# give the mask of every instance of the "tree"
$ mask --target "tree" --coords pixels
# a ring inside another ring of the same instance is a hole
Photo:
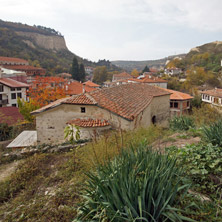
[[[30,113],[35,110],[39,108],[39,106],[37,105],[35,105],[34,101],[30,98],[29,102],[24,100],[25,99],[22,99],[18,98],[18,102],[19,112],[23,115],[24,119],[30,122],[33,122],[35,118],[36,117],[30,114]]]
[[[95,68],[93,74],[93,82],[98,83],[96,84],[101,84],[107,80],[107,70],[105,66],[99,66]]]
[[[131,73],[131,76],[136,77],[140,76],[139,75],[139,71],[137,69],[133,69]]]
[[[143,70],[142,73],[146,72],[150,72],[150,70],[148,66],[146,65]]]
[[[73,60],[71,70],[72,78],[75,80],[80,81],[80,73],[78,61],[76,57],[74,57]]]
[[[79,69],[80,81],[84,82],[85,80],[86,73],[85,72],[85,68],[83,64],[81,62]]]
[[[64,88],[61,87],[60,84],[65,81],[63,78],[57,77],[36,77],[35,81],[33,82],[31,87],[29,88],[28,93],[29,97],[32,99],[32,103],[36,106],[42,107],[58,99],[65,97],[65,92]]]

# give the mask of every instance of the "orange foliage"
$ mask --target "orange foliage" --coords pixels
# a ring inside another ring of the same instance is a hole
[[[32,100],[33,105],[39,106],[41,107],[46,105],[58,99],[65,97],[65,91],[63,87],[64,83],[65,83],[68,81],[60,77],[41,77],[37,76],[35,80],[30,87],[28,91],[28,95]]]

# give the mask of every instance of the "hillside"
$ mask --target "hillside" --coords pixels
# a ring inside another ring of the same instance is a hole
[[[170,60],[175,57],[182,57],[182,59],[185,55],[186,54],[182,54],[178,55],[168,56],[168,57],[156,60],[152,60],[136,61],[129,61],[121,60],[111,61],[113,64],[129,72],[133,70],[133,69],[142,70],[143,70],[144,67],[147,66],[151,68],[155,68],[159,69],[163,68],[168,60]]]
[[[66,45],[65,40],[61,33],[51,28],[47,28],[42,26],[31,26],[24,24],[19,23],[7,22],[0,20],[0,55],[3,56],[16,57],[25,59],[29,61],[31,65],[40,66],[46,69],[48,75],[53,75],[57,73],[65,72],[69,72],[72,61],[74,56],[76,56],[79,62],[84,64],[86,66],[95,66],[100,65],[100,62],[96,63],[87,60],[80,57],[69,51]],[[116,70],[117,68],[108,61],[104,60],[100,60],[103,61],[109,70]]]

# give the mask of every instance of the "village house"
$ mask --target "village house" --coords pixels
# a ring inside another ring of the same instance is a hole
[[[27,93],[26,95],[27,90],[29,87],[29,85],[15,80],[10,78],[1,78],[1,72],[0,75],[0,107],[6,107],[11,106],[18,107],[17,100],[18,97],[25,100],[26,102],[27,98]]]
[[[189,110],[191,106],[191,100],[194,98],[188,94],[173,90],[169,89],[164,89],[167,91],[170,93],[171,93],[170,98],[170,115],[173,116],[180,116],[188,113]]]
[[[179,74],[183,73],[182,70],[182,69],[174,67],[170,67],[172,68],[167,68],[164,70],[164,74],[171,76],[175,75],[179,75]]]
[[[120,80],[126,80],[132,78],[132,76],[126,72],[122,72],[124,73],[115,74],[113,75],[112,82],[116,82]]]
[[[126,84],[128,85],[115,86],[115,87],[99,89],[98,90],[58,100],[31,113],[36,116],[37,139],[39,144],[48,143],[54,144],[64,142],[64,130],[67,124],[74,124],[80,127],[81,138],[88,138],[92,137],[92,132],[97,133],[101,133],[102,129],[106,130],[110,127],[115,128],[120,128],[124,130],[132,130],[141,127],[147,127],[152,124],[160,124],[167,127],[170,109],[170,93],[160,88],[144,84]]]
[[[83,85],[93,88],[97,88],[96,89],[100,88],[100,85],[97,84],[89,80],[85,82],[84,81]]]
[[[97,90],[97,88],[95,87],[91,87],[87,84],[81,83],[77,81],[72,81],[74,82],[68,82],[68,83],[64,85],[65,93],[68,96],[77,95],[82,93],[89,92]]]
[[[32,79],[36,76],[45,76],[46,70],[42,68],[31,66],[29,65],[28,61],[27,61],[23,59],[10,57],[0,57],[0,65],[5,68],[8,69],[14,70],[16,71],[25,72],[27,76],[27,82],[30,83],[35,79]]]
[[[222,108],[222,89],[215,88],[215,89],[205,91],[201,92],[202,100],[203,102],[208,103],[215,107],[220,108],[218,109]]]
[[[133,78],[126,81],[133,83],[142,83],[154,86],[159,86],[157,87],[165,88],[166,90],[167,86],[167,81],[157,77],[155,77],[151,75],[146,75],[144,76],[136,78],[138,79],[133,79]]]

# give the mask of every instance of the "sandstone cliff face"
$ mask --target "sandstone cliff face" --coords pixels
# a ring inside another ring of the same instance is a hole
[[[36,33],[28,32],[16,32],[18,35],[28,37],[31,39],[32,39],[33,43],[38,46],[49,50],[53,50],[57,51],[62,50],[68,50],[68,49],[66,45],[64,37],[60,36],[49,36]],[[30,44],[30,41],[24,40],[30,46],[34,48],[35,46],[32,44]]]

